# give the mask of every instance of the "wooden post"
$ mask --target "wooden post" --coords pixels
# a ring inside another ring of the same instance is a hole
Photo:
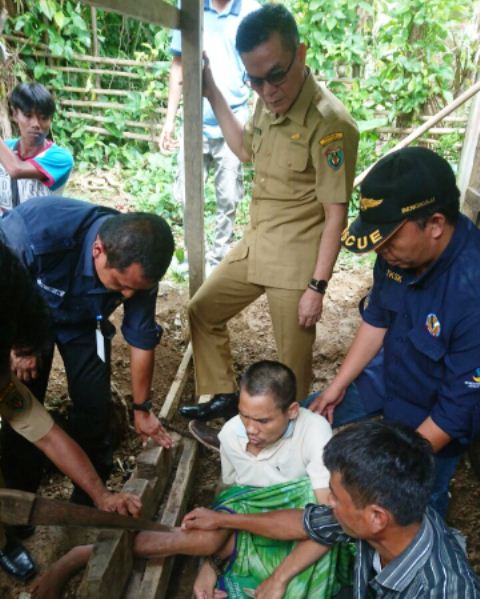
[[[99,53],[98,35],[97,24],[97,10],[93,5],[90,9],[91,16],[92,38],[92,49],[94,57],[98,57]],[[96,74],[95,81],[95,86],[100,89],[101,83],[100,75]]]
[[[470,108],[468,122],[458,169],[457,183],[460,190],[462,204],[465,199],[468,187],[472,187],[480,192],[480,173],[477,171],[480,158],[480,93],[474,97]]]
[[[204,278],[204,205],[202,139],[203,135],[202,116],[202,43],[203,19],[203,0],[183,0],[181,10],[183,85],[184,129],[183,139],[185,162],[185,213],[184,218],[186,243],[189,267],[189,285],[190,297],[199,288]]]

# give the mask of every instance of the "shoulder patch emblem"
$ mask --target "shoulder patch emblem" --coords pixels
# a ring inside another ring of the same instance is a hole
[[[425,325],[427,330],[430,335],[434,337],[439,337],[441,330],[441,325],[439,320],[436,314],[432,313],[427,315]]]
[[[331,148],[325,152],[327,163],[329,167],[336,171],[340,169],[344,162],[344,151],[340,148]]]
[[[319,140],[319,144],[323,146],[327,145],[332,142],[342,140],[344,136],[345,135],[341,132],[338,132],[327,135]]]
[[[25,405],[25,401],[22,395],[15,389],[6,395],[5,401],[7,406],[12,410],[16,412],[24,410]]]

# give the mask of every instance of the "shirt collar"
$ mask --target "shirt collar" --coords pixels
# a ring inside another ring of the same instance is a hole
[[[303,126],[305,122],[307,112],[315,95],[318,91],[313,75],[307,67],[307,75],[300,91],[297,97],[292,105],[286,113],[278,116],[276,119],[272,113],[270,113],[274,118],[275,123],[281,123],[287,118],[299,125]]]
[[[430,558],[432,552],[434,541],[434,533],[432,524],[425,513],[420,527],[410,545],[395,559],[388,564],[371,582],[375,588],[376,584],[401,593],[411,583]]]
[[[217,13],[221,16],[226,15],[232,14],[238,16],[240,13],[242,5],[242,0],[234,0],[227,6],[225,10],[219,13],[215,9],[211,4],[211,0],[204,0],[204,10],[206,10]]]

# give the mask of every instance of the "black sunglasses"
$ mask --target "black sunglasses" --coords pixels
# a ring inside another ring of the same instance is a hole
[[[246,72],[244,73],[243,78],[243,82],[249,86],[259,88],[263,86],[265,82],[269,83],[270,85],[277,86],[281,85],[285,80],[295,60],[296,56],[296,52],[295,50],[291,61],[286,69],[274,69],[268,74],[264,77],[258,77],[250,75]]]

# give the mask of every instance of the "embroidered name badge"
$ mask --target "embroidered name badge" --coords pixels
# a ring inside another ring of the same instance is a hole
[[[325,153],[326,158],[328,166],[336,171],[340,169],[344,162],[344,154],[342,148],[329,148]]]
[[[441,329],[441,325],[436,314],[430,312],[426,319],[425,325],[428,332],[431,336],[436,337],[440,336]]]
[[[344,135],[342,132],[337,132],[328,135],[324,137],[319,140],[319,144],[323,146],[327,145],[335,141],[339,141],[343,139]]]
[[[295,141],[299,140],[301,136],[300,133],[293,133],[291,136],[291,140]]]

